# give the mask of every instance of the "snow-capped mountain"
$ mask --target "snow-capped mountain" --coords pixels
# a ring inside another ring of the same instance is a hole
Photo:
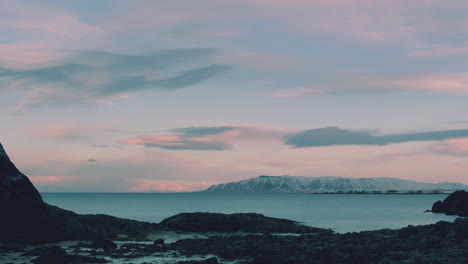
[[[448,182],[436,183],[428,183],[392,178],[356,178],[334,177],[309,177],[287,176],[265,176],[263,175],[255,178],[211,186],[205,191],[212,192],[227,192],[250,193],[327,193],[350,192],[371,192],[378,191],[382,192],[391,191],[403,192],[418,191],[431,191],[450,192],[454,190],[468,189],[468,185],[457,183]]]

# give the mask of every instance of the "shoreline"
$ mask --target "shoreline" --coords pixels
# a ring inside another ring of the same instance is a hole
[[[457,264],[468,259],[462,250],[468,246],[468,218],[457,218],[453,223],[442,221],[430,225],[410,226],[399,229],[384,229],[369,231],[343,233],[325,232],[319,229],[315,232],[302,234],[294,233],[252,232],[194,232],[161,230],[151,235],[151,240],[142,241],[130,240],[100,240],[102,245],[94,246],[96,240],[63,241],[55,243],[25,244],[0,242],[0,262],[18,264],[34,260],[42,256],[57,258],[75,258],[79,261],[61,262],[59,263],[97,263],[99,262],[79,262],[80,258],[88,261],[92,258],[101,261],[120,264],[164,263],[168,264],[189,263],[224,264],[297,263],[344,263],[379,263],[383,264],[410,263],[446,263]],[[52,263],[56,262],[34,262],[38,264]],[[66,255],[57,254],[61,249]]]

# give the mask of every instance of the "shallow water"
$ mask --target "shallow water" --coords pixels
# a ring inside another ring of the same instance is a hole
[[[314,227],[330,228],[338,232],[348,232],[389,228],[399,228],[411,225],[418,225],[434,223],[441,220],[452,221],[457,217],[423,212],[430,208],[434,202],[446,198],[448,194],[425,194],[421,195],[381,194],[242,194],[220,193],[42,193],[44,199],[47,203],[80,213],[87,214],[101,213],[121,217],[150,222],[159,222],[166,218],[182,212],[216,212],[223,213],[254,212],[273,217],[292,219]]]

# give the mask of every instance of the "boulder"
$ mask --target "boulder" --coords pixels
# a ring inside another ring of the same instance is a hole
[[[56,264],[67,263],[68,256],[65,250],[58,246],[54,246],[46,248],[42,248],[40,253],[38,252],[40,256],[30,261],[33,263],[38,264]]]
[[[438,201],[433,204],[432,208],[432,212],[437,213],[444,213],[448,215],[468,216],[468,192],[461,190],[462,191],[457,191],[449,195],[447,198],[442,201]]]
[[[113,249],[117,248],[117,245],[111,240],[102,239],[100,240],[96,240],[92,242],[91,247],[94,248],[99,249],[103,249],[107,250],[109,249]]]
[[[156,245],[164,245],[165,243],[164,239],[157,239],[155,240],[154,240],[153,244]]]

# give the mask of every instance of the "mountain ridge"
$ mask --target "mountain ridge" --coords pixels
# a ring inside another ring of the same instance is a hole
[[[390,191],[403,192],[451,192],[455,190],[468,189],[468,185],[450,182],[430,183],[387,177],[365,178],[354,178],[331,176],[314,177],[298,176],[275,176],[261,175],[257,177],[234,182],[224,183],[210,186],[205,192],[226,192],[249,193],[332,193],[355,192],[386,192]]]

